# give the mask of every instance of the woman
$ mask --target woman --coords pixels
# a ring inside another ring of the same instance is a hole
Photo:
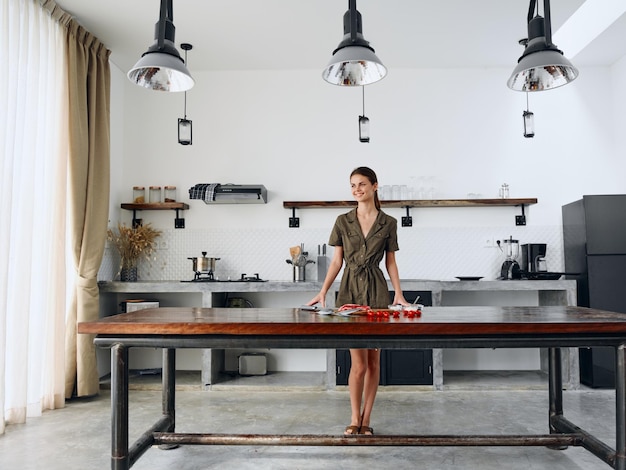
[[[339,216],[336,221],[328,243],[335,248],[326,277],[320,291],[307,305],[320,303],[322,307],[326,306],[326,294],[342,267],[345,259],[345,267],[335,305],[355,304],[366,305],[372,308],[387,308],[390,298],[386,280],[379,265],[384,255],[386,268],[395,293],[393,304],[409,305],[402,294],[395,253],[399,248],[397,242],[397,223],[396,219],[384,213],[380,208],[377,177],[374,171],[367,167],[359,167],[351,172],[350,181],[352,194],[357,203],[356,209]],[[351,405],[351,424],[345,428],[344,435],[362,434],[373,435],[373,430],[370,425],[370,418],[379,383],[380,369],[380,351],[376,349],[350,349],[351,369],[348,381]]]

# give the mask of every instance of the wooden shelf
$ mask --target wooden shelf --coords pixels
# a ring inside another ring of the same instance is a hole
[[[175,228],[185,228],[185,222],[183,217],[179,217],[179,210],[185,210],[189,209],[189,205],[181,202],[166,202],[162,203],[122,203],[120,208],[133,211],[133,216],[132,225],[135,227],[142,224],[141,219],[138,219],[136,212],[140,210],[175,210],[176,212],[175,222],[174,224]]]
[[[441,199],[437,200],[433,199],[427,200],[381,200],[381,207],[401,208],[412,207],[483,207],[506,206],[515,206],[537,204],[537,198],[496,198],[494,199]],[[356,201],[283,201],[283,208],[323,208],[352,207],[356,206]]]
[[[166,202],[162,203],[122,203],[121,206],[122,209],[131,210],[177,210],[175,209],[185,210],[189,209],[189,205],[185,203],[179,202]]]
[[[486,207],[509,206],[521,206],[521,215],[516,216],[515,221],[517,225],[526,225],[526,221],[524,211],[524,206],[538,203],[536,198],[496,198],[492,199],[439,199],[417,200],[381,200],[381,207],[398,208],[406,208],[406,216],[401,218],[402,227],[408,227],[412,226],[412,218],[409,212],[409,208],[439,207],[441,208],[448,207]],[[299,228],[299,219],[295,214],[296,209],[317,208],[331,208],[354,207],[357,205],[356,201],[283,201],[283,207],[292,210],[292,217],[289,218],[289,228]]]

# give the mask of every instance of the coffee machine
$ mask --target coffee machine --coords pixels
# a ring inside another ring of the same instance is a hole
[[[530,244],[523,244],[521,247],[521,268],[524,273],[538,273],[547,272],[547,266],[545,258],[547,249],[547,245],[544,243],[534,243]]]
[[[500,279],[504,280],[521,279],[521,269],[517,259],[519,255],[519,241],[511,237],[502,241],[505,247],[504,251],[506,258],[501,268]],[[499,246],[500,242],[498,242]],[[501,245],[500,248],[502,250]]]

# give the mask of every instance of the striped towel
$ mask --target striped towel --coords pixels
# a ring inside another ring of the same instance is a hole
[[[189,189],[189,195],[190,199],[199,199],[203,200],[207,204],[214,201],[215,197],[215,190],[221,185],[217,183],[213,183],[211,184],[197,184]]]
[[[221,185],[219,184],[213,183],[215,184],[209,184],[205,193],[204,202],[208,204],[209,202],[213,202],[215,199],[215,190]]]

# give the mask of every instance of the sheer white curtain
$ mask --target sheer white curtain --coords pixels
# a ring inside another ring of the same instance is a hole
[[[2,169],[0,184],[0,433],[4,433],[5,423],[24,423],[27,417],[38,416],[45,410],[64,406],[64,345],[66,301],[66,213],[68,142],[68,112],[65,31],[36,0],[0,0],[0,153]]]

